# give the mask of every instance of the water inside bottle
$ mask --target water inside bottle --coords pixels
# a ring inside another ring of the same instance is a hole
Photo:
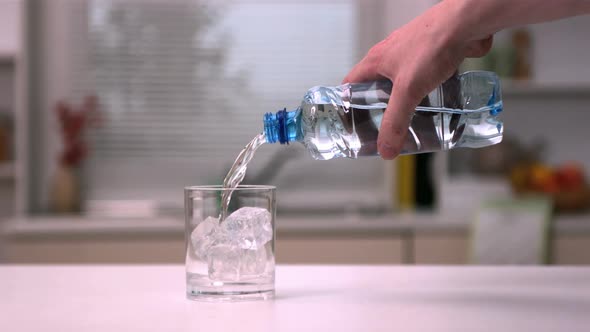
[[[299,110],[302,112],[302,121],[303,143],[309,150],[313,158],[320,160],[326,160],[338,157],[357,158],[361,156],[377,156],[377,138],[391,89],[391,85],[375,89],[376,83],[372,86],[365,84],[340,86],[336,88],[322,87],[314,87],[308,91]],[[457,147],[467,147],[476,148],[499,143],[502,138],[503,126],[496,116],[502,109],[502,102],[499,95],[490,94],[489,87],[481,88],[487,81],[479,85],[462,82],[457,76],[445,82],[436,92],[424,98],[415,111],[400,154],[412,154],[447,150]]]
[[[380,125],[385,109],[377,106],[362,108],[352,107],[348,110],[343,106],[328,104],[309,104],[304,106],[302,111],[315,114],[307,120],[304,116],[302,123],[303,131],[314,133],[304,137],[304,142],[315,159],[326,160],[338,157],[357,158],[363,156],[374,156],[378,154],[377,141]],[[497,135],[502,130],[501,125],[496,121],[492,121],[489,112],[472,112],[464,113],[435,110],[417,110],[414,115],[402,148],[401,154],[409,154],[431,152],[451,149],[458,146],[467,147],[479,147],[482,137],[491,137],[483,146],[497,143],[502,138]]]

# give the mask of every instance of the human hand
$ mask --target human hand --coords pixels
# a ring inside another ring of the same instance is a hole
[[[481,57],[491,49],[493,36],[471,36],[469,32],[461,31],[456,21],[460,20],[457,8],[443,1],[409,23],[390,34],[387,38],[371,48],[367,54],[350,72],[343,81],[343,83],[361,82],[386,78],[393,82],[393,90],[381,124],[378,141],[378,150],[383,159],[393,159],[400,153],[415,109],[424,97],[451,76],[466,57]]]

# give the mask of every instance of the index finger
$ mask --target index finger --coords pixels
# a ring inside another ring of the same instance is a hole
[[[380,128],[378,140],[378,147],[380,155],[384,159],[392,159],[401,153],[415,109],[422,99],[417,93],[414,93],[408,84],[397,78],[393,85],[392,93],[386,110],[384,114]]]
[[[356,83],[365,82],[384,78],[381,75],[377,74],[373,67],[374,67],[370,62],[372,61],[366,57],[355,65],[347,75],[342,81],[342,83]]]

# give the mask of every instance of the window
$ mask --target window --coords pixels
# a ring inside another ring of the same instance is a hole
[[[106,121],[88,134],[92,152],[84,173],[86,200],[143,200],[156,202],[160,208],[181,209],[183,186],[197,184],[219,184],[241,148],[262,130],[262,114],[285,108],[292,109],[298,106],[305,91],[315,85],[337,85],[356,61],[358,53],[359,17],[355,0],[329,1],[280,1],[246,0],[222,2],[215,1],[163,0],[142,1],[130,0],[92,0],[87,2],[69,1],[68,9],[72,18],[64,29],[72,37],[63,52],[69,55],[54,61],[68,61],[66,83],[47,98],[77,100],[90,93],[97,96]],[[383,180],[385,163],[378,159],[314,161],[298,143],[290,146],[268,145],[260,148],[249,169],[246,182],[275,184],[278,188],[279,209],[329,209],[382,207],[389,203],[388,186]]]

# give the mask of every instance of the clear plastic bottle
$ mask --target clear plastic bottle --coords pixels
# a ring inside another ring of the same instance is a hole
[[[304,96],[301,106],[293,111],[282,110],[274,114],[268,113],[264,115],[264,132],[267,142],[285,144],[296,141],[303,143],[314,159],[325,160],[341,157],[353,158],[378,155],[377,139],[382,118],[391,94],[392,84],[388,81],[377,81],[368,83],[346,84],[335,87],[318,86],[310,89]],[[460,147],[479,148],[499,143],[502,139],[503,125],[498,116],[503,107],[498,77],[492,72],[472,71],[459,75],[455,75],[425,97],[416,109],[401,154],[411,154],[447,150]]]

